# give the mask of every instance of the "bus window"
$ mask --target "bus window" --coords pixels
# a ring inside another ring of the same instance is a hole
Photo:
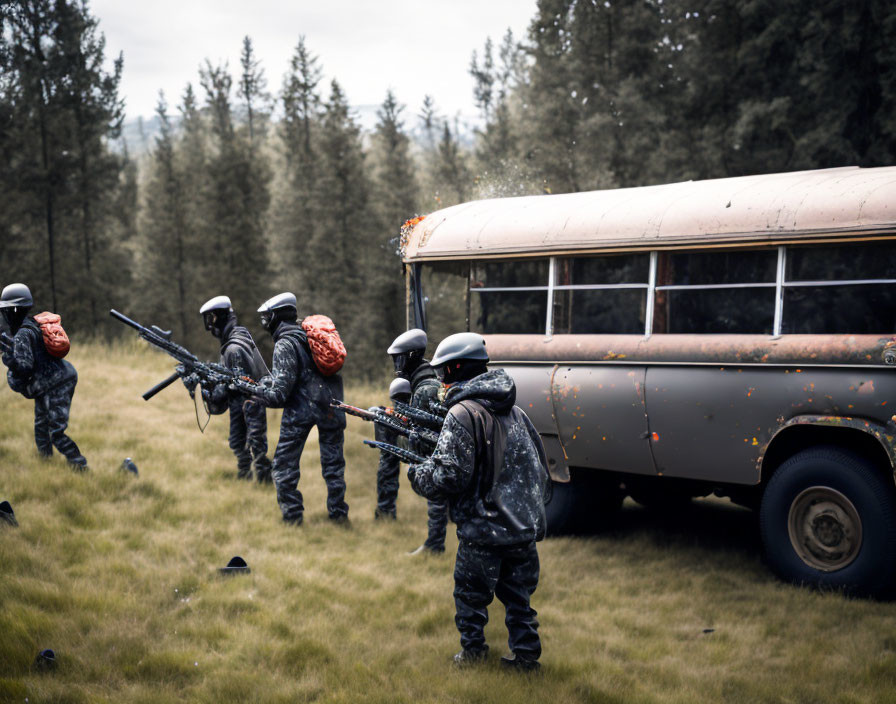
[[[893,333],[896,324],[896,242],[881,242],[823,247],[789,248],[786,254],[782,332],[787,333],[824,334],[847,333],[860,334]]]
[[[643,334],[645,327],[645,315],[650,261],[648,254],[614,256],[563,258],[557,259],[554,290],[553,333],[560,334]]]
[[[467,330],[467,303],[469,272],[469,262],[440,262],[421,266],[421,281],[430,354],[441,340],[451,334]]]
[[[659,253],[658,259],[654,322],[653,329],[654,333],[741,334],[771,334],[773,330],[776,286],[777,254],[775,250],[756,251],[690,252]]]
[[[546,324],[549,260],[527,260],[473,263],[470,282],[470,329],[483,334],[511,334],[544,333]]]

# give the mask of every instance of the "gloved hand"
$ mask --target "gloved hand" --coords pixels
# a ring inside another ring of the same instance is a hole
[[[190,395],[191,399],[194,397],[195,389],[199,382],[199,378],[195,373],[182,376],[182,382]],[[183,367],[179,365],[175,368],[179,373],[183,373],[185,371]]]
[[[236,376],[227,387],[232,391],[242,393],[248,396],[254,396],[259,394],[260,392],[259,386],[255,383]]]

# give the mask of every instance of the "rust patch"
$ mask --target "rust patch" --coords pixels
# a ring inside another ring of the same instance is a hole
[[[858,390],[859,394],[874,394],[874,384],[872,379],[867,381],[863,382],[859,385]]]

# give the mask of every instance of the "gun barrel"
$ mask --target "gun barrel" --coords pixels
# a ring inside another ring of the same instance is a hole
[[[425,458],[410,451],[391,444],[378,441],[364,440],[364,444],[376,449],[391,453],[403,461],[410,464],[418,464],[425,461]]]
[[[110,309],[110,315],[121,322],[133,328],[139,332],[144,330],[143,326],[114,309]]]
[[[158,393],[179,379],[181,375],[177,371],[170,376],[157,384],[143,394],[142,397],[145,401],[148,401]]]
[[[396,401],[393,406],[397,412],[407,417],[413,422],[423,425],[434,431],[439,431],[444,422],[445,418],[413,407],[407,404]]]

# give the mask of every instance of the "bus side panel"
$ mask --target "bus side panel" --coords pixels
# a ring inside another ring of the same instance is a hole
[[[647,369],[646,397],[651,433],[651,442],[658,472],[667,476],[749,485],[760,481],[760,459],[771,438],[788,419],[803,415],[861,417],[884,425],[894,412],[889,407],[896,389],[896,374],[883,370],[759,367],[673,366],[652,366]]]
[[[558,434],[557,425],[555,421],[551,391],[551,380],[556,366],[552,364],[542,365],[505,365],[501,367],[511,375],[517,387],[516,405],[525,411],[542,438],[548,463],[548,471],[555,481],[568,482],[570,478],[568,464]]]
[[[556,435],[558,431],[554,418],[551,394],[551,378],[554,368],[554,364],[534,365],[522,365],[509,364],[495,366],[491,368],[503,368],[514,380],[516,387],[516,403],[528,416],[539,433],[543,435]]]
[[[648,428],[644,394],[645,366],[588,365],[584,366],[559,366],[554,374],[552,387],[554,407],[560,438],[566,453],[569,466],[591,468],[638,474],[655,475],[655,468],[648,439]]]

